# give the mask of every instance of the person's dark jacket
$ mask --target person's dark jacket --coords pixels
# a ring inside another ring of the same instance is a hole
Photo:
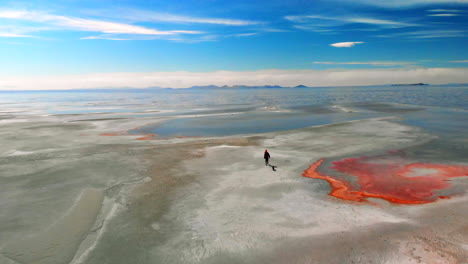
[[[264,159],[269,159],[270,158],[270,154],[267,152],[265,152],[264,155]]]

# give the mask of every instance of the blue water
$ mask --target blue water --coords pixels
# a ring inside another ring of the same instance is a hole
[[[71,91],[38,91],[0,92],[0,109],[4,114],[27,115],[45,114],[62,115],[75,115],[82,120],[104,118],[145,118],[155,116],[166,116],[171,119],[161,124],[144,126],[129,133],[150,133],[165,137],[176,136],[216,136],[270,132],[384,116],[399,116],[402,122],[419,127],[448,139],[455,137],[460,138],[467,131],[468,85],[456,85],[428,86],[385,86],[263,89],[178,89]],[[351,113],[344,112],[330,106],[340,105],[359,110]],[[189,118],[190,114],[198,116]],[[381,103],[393,103],[387,105]]]
[[[130,133],[143,134],[149,133],[156,134],[161,137],[179,136],[188,137],[220,136],[241,134],[262,133],[295,129],[313,126],[344,122],[382,116],[377,113],[338,113],[315,115],[298,113],[284,114],[268,113],[270,114],[248,113],[235,115],[191,118],[185,118],[170,120],[158,125],[152,125],[129,131]]]
[[[209,107],[270,106],[319,105],[340,104],[358,102],[389,102],[416,105],[446,107],[453,108],[468,109],[468,85],[447,85],[443,86],[382,86],[348,87],[304,88],[258,89],[237,89],[229,90],[225,89],[207,90],[185,89],[137,90],[81,91],[30,91],[16,92],[0,91],[0,106],[17,107],[26,106],[41,110],[45,109],[48,113],[62,113],[60,111],[66,111],[73,114],[73,110],[67,111],[67,109],[83,108],[80,113],[93,106],[105,106],[111,108],[138,108],[143,105],[158,108],[178,109],[200,107]],[[100,109],[99,112],[112,112],[112,110]],[[90,112],[97,111],[90,108]]]

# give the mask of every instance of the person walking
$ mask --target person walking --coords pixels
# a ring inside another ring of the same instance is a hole
[[[266,149],[264,153],[265,165],[268,166],[269,164],[270,155],[269,153]]]

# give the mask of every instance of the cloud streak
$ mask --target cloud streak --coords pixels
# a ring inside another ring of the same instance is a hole
[[[462,12],[461,10],[453,9],[431,9],[426,11],[431,12],[435,12],[448,13],[446,12],[451,13],[455,13]]]
[[[82,89],[118,87],[144,88],[157,86],[161,87],[184,88],[196,85],[243,85],[259,85],[274,84],[289,87],[301,84],[309,86],[338,86],[361,85],[373,85],[397,83],[417,83],[421,82],[435,84],[454,83],[468,83],[468,68],[418,68],[416,69],[372,69],[350,70],[271,70],[249,71],[184,72],[186,71],[171,72],[127,73],[111,73],[76,75],[50,76],[19,76],[15,77],[7,76],[0,78],[0,90],[45,90]]]
[[[0,37],[9,38],[28,38],[32,37],[32,36],[20,34],[8,32],[0,32]]]
[[[146,41],[159,39],[163,39],[176,42],[183,43],[193,43],[208,42],[217,41],[221,39],[230,38],[237,37],[235,38],[248,37],[255,36],[261,33],[255,32],[232,34],[219,35],[215,34],[207,34],[201,31],[193,31],[191,32],[185,32],[185,36],[178,35],[164,36],[133,35],[124,35],[124,37],[117,37],[112,34],[106,34],[98,36],[90,36],[79,38],[85,40],[118,40],[116,41],[141,40]],[[179,31],[171,31],[176,33]],[[193,34],[195,36],[189,36]]]
[[[427,16],[436,17],[446,17],[459,16],[459,14],[446,13],[443,13],[439,14],[431,14]]]
[[[392,8],[406,8],[416,6],[432,5],[441,4],[468,4],[468,0],[387,0],[383,1],[371,0],[339,0],[339,2],[350,2],[354,4],[357,3],[366,5],[383,7]]]
[[[415,62],[399,62],[383,61],[379,61],[359,62],[328,62],[324,61],[326,62],[312,62],[316,64],[335,65],[364,65],[377,66],[384,67],[397,66],[412,65],[419,64]]]
[[[359,41],[357,42],[342,42],[330,44],[330,46],[331,46],[339,48],[348,47],[346,48],[352,47],[358,44],[363,44],[364,42]]]
[[[383,35],[379,35],[376,37],[401,37],[419,39],[441,38],[456,37],[463,37],[466,35],[466,31],[453,29],[455,30],[424,30],[408,32],[398,33]]]
[[[405,22],[402,20],[398,21],[371,17],[352,15],[354,16],[334,16],[312,15],[297,15],[295,16],[286,16],[283,18],[295,24],[291,25],[297,29],[306,31],[315,32],[321,34],[336,34],[345,31],[353,30],[354,31],[377,31],[387,29],[401,28],[415,26],[420,26],[416,24]],[[350,27],[354,27],[351,30]]]
[[[90,36],[86,37],[83,37],[79,39],[86,40],[94,40],[98,39],[107,40],[113,40],[124,41],[133,40],[135,39],[127,38],[119,38],[108,36]]]
[[[160,22],[181,23],[210,24],[230,26],[239,26],[256,25],[261,24],[264,22],[245,20],[236,19],[216,18],[208,18],[198,17],[184,16],[165,13],[161,13],[141,10],[123,10],[118,12],[119,18],[123,18],[128,19],[133,21],[146,22]]]
[[[18,20],[22,20],[50,24],[55,26],[59,29],[65,29],[81,31],[96,32],[111,34],[128,34],[151,35],[163,35],[186,34],[197,34],[201,33],[197,31],[179,30],[163,31],[151,28],[122,23],[120,23],[91,19],[87,19],[48,14],[49,13],[27,11],[7,10],[0,10],[0,18]]]
[[[232,36],[239,37],[247,37],[252,36],[260,34],[258,33],[250,32],[252,33],[243,33],[235,34]]]
[[[318,20],[333,21],[338,22],[335,24],[331,24],[331,26],[347,24],[354,23],[367,24],[381,26],[402,27],[413,26],[417,26],[414,24],[397,21],[380,19],[365,17],[349,17],[331,16],[309,15],[305,15],[303,16],[289,16],[283,17],[287,20],[294,22],[303,23],[314,22]],[[327,26],[327,24],[321,24],[318,26]]]

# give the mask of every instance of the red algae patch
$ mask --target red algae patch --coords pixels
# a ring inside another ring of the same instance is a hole
[[[421,204],[433,202],[439,199],[447,199],[451,196],[436,196],[433,191],[438,191],[445,190],[451,187],[449,179],[459,177],[468,176],[468,166],[419,163],[409,163],[400,157],[395,158],[378,156],[376,157],[369,157],[349,158],[333,162],[330,168],[344,175],[356,178],[353,183],[346,181],[344,178],[327,175],[318,171],[318,169],[323,162],[323,158],[312,164],[303,174],[304,177],[326,180],[330,185],[332,189],[329,195],[346,200],[358,202],[367,202],[367,198],[378,198],[386,200],[393,203],[402,204]]]

